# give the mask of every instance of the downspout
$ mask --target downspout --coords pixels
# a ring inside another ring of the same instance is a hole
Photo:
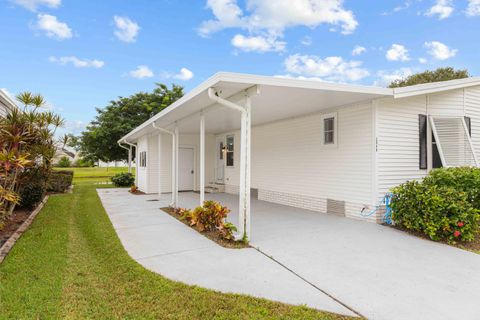
[[[122,141],[119,141],[117,142],[120,147],[127,150],[128,152],[128,173],[131,173],[131,165],[132,155],[131,151],[132,153],[132,148],[131,146],[128,148],[122,145],[121,142]]]
[[[171,175],[172,179],[171,185],[172,183],[171,189],[172,187],[172,200],[170,206],[175,207],[176,207],[175,190],[176,179],[175,170],[176,170],[175,163],[175,152],[173,151],[175,147],[176,141],[176,137],[174,132],[157,126],[155,122],[151,122],[153,127],[161,132],[168,134],[172,136],[172,171]]]
[[[244,165],[245,166],[240,165],[240,177],[239,208],[239,221],[241,225],[239,227],[239,234],[236,235],[237,240],[248,240],[247,221],[248,209],[248,203],[246,197],[248,191],[249,194],[250,190],[246,191],[246,174],[245,169],[248,164]],[[217,93],[214,88],[208,88],[208,97],[213,101],[228,108],[233,109],[241,113],[241,151],[240,151],[242,158],[246,156],[247,152],[244,148],[247,147],[243,142],[246,137],[245,129],[245,124],[247,116],[247,110],[243,107],[223,98],[219,97]]]

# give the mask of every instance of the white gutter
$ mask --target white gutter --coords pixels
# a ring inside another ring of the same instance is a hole
[[[222,98],[217,95],[217,93],[214,88],[209,88],[208,91],[208,95],[211,100],[215,102],[225,106],[236,110],[242,113],[242,114],[246,112],[245,108],[242,107],[228,100]]]
[[[152,123],[152,127],[162,132],[168,134],[172,136],[172,169],[171,178],[172,198],[170,206],[175,208],[177,204],[175,190],[176,192],[176,180],[177,182],[176,175],[176,150],[175,152],[176,140],[177,138],[174,132],[157,126],[154,120]],[[159,198],[161,195],[160,180],[159,179],[158,183],[159,187],[158,189]],[[161,137],[158,138],[161,139]]]

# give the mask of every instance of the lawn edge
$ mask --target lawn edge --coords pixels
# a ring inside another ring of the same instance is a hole
[[[47,194],[43,199],[30,215],[18,228],[8,239],[0,248],[0,264],[3,262],[15,244],[25,231],[27,231],[30,226],[33,222],[36,217],[44,206],[48,200],[49,196]]]

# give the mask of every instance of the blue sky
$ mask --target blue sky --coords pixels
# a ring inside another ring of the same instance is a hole
[[[468,69],[472,75],[480,75],[480,44],[478,32],[480,28],[480,0],[393,0],[389,1],[317,0],[195,0],[184,1],[162,0],[107,0],[97,1],[65,0],[2,0],[0,4],[0,86],[12,94],[27,90],[44,94],[51,107],[68,119],[65,131],[79,133],[96,114],[95,108],[105,106],[110,100],[137,92],[151,90],[157,82],[181,84],[188,91],[218,71],[227,71],[302,78],[383,86],[393,79],[419,71],[445,66]]]

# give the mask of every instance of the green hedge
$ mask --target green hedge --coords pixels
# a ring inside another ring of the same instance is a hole
[[[115,186],[120,187],[131,187],[135,182],[135,178],[133,174],[129,173],[119,173],[110,178],[112,182]]]
[[[53,171],[50,176],[47,186],[47,190],[51,192],[65,192],[70,185],[72,184],[74,172],[69,170],[62,170],[60,171]]]
[[[421,181],[410,181],[392,189],[393,196],[391,202],[392,218],[396,225],[411,230],[424,233],[433,240],[446,240],[451,242],[462,241],[471,241],[478,237],[480,216],[480,196],[478,192],[480,188],[480,168],[444,168],[434,170],[425,178]]]

